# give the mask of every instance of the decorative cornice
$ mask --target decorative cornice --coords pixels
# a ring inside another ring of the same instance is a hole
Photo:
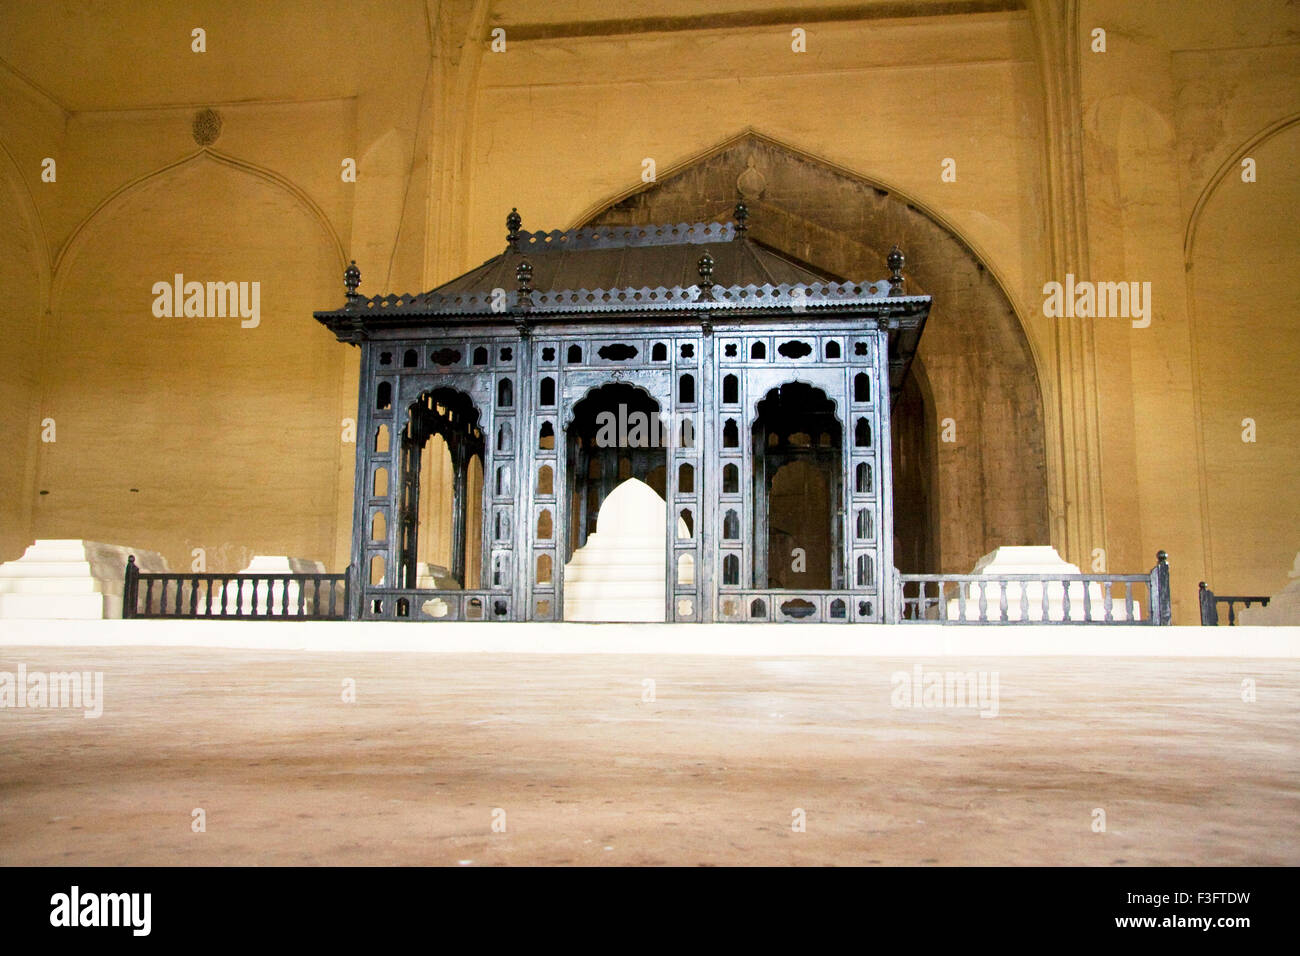
[[[683,223],[676,224],[610,227],[612,226],[588,226],[565,231],[518,232],[517,251],[530,254],[554,251],[572,251],[607,248],[619,248],[728,242],[736,238],[735,224],[731,222]]]
[[[563,313],[592,314],[622,312],[764,309],[813,310],[847,306],[880,306],[892,312],[895,307],[929,306],[930,297],[893,295],[889,279],[868,283],[829,283],[729,286],[713,286],[706,291],[701,286],[548,291],[544,290],[472,293],[445,295],[435,293],[388,295],[355,299],[342,309],[315,313],[318,320],[347,319],[364,321],[371,316],[475,316],[506,315],[521,309],[535,313]]]

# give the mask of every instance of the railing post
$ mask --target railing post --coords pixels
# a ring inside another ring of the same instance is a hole
[[[138,586],[138,568],[133,554],[128,556],[125,570],[122,615],[123,619],[133,618],[135,615]]]
[[[1157,563],[1150,573],[1149,598],[1150,607],[1149,611],[1152,624],[1159,626],[1169,625],[1171,621],[1170,579],[1167,552],[1160,550],[1157,554]]]
[[[345,570],[344,587],[344,612],[347,620],[355,621],[360,620],[360,605],[361,589],[357,575],[357,569],[355,564],[349,564]]]
[[[896,566],[893,570],[891,586],[889,589],[890,599],[882,610],[882,622],[888,624],[898,623],[902,619],[903,599],[903,581]],[[852,620],[854,615],[850,614],[848,619]]]
[[[1208,587],[1206,582],[1202,581],[1199,585],[1199,600],[1200,620],[1201,626],[1218,626],[1217,608],[1214,594]]]

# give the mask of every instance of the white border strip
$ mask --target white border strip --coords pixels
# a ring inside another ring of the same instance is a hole
[[[0,646],[81,647],[142,646],[355,653],[634,654],[708,655],[749,657],[792,656],[894,657],[1045,656],[1199,658],[1300,658],[1300,627],[1161,627],[1118,625],[1086,626],[1028,625],[1024,626],[763,624],[650,624],[299,622],[132,620],[0,620]]]

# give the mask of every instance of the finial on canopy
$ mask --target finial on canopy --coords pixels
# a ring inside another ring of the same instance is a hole
[[[508,232],[507,239],[511,249],[517,252],[517,244],[519,237],[522,220],[516,208],[512,207],[512,211],[507,217],[506,221]]]
[[[749,210],[743,200],[737,202],[734,210],[733,217],[735,221],[735,229],[737,233],[744,234],[747,230],[747,221],[749,217]]]
[[[887,258],[887,265],[891,271],[890,286],[890,295],[903,295],[904,279],[901,271],[905,263],[905,255],[896,243],[892,248]]]
[[[714,284],[712,276],[715,262],[710,253],[706,250],[698,261],[697,266],[698,271],[701,281],[701,288],[706,292],[710,291]]]

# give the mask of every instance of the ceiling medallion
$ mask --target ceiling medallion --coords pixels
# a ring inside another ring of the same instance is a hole
[[[192,134],[195,141],[198,145],[205,147],[209,146],[216,142],[220,135],[223,122],[221,116],[215,109],[206,108],[195,112],[192,123]]]
[[[747,160],[747,167],[740,175],[737,180],[737,188],[741,196],[747,200],[754,200],[759,198],[765,190],[767,185],[766,177],[756,168],[754,159],[751,155]]]

